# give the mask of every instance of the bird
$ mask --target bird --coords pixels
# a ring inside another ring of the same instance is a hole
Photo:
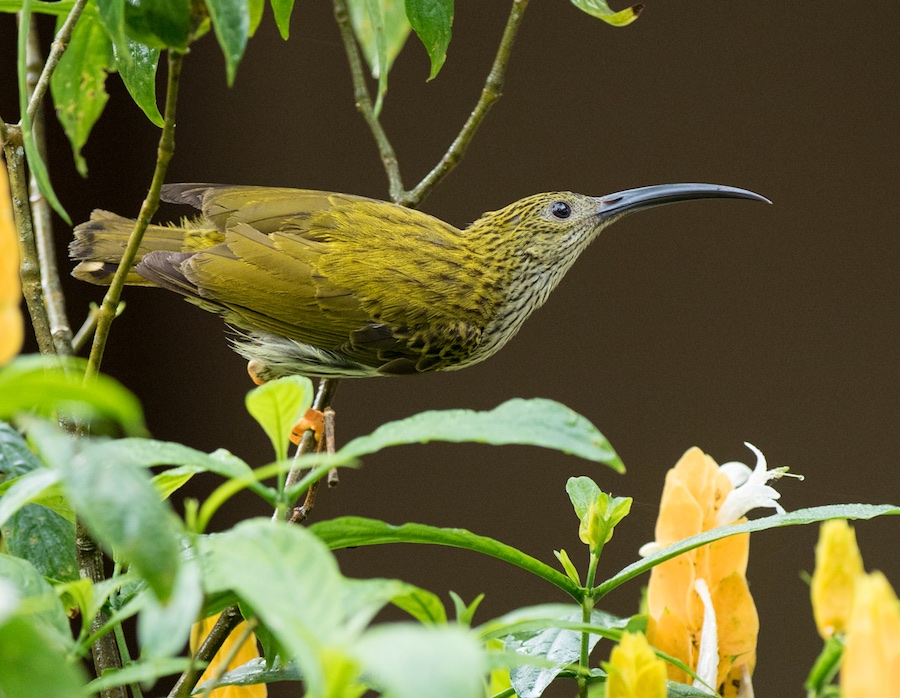
[[[753,191],[724,185],[689,183],[646,186],[597,197],[562,191],[532,195],[484,215],[462,229],[416,209],[355,195],[290,188],[191,183],[163,185],[161,200],[191,206],[201,213],[170,224],[148,226],[125,284],[158,287],[176,292],[195,305],[220,316],[233,330],[232,347],[248,361],[250,376],[259,383],[294,374],[325,379],[404,375],[461,369],[488,359],[514,337],[528,317],[543,304],[579,256],[604,228],[628,213],[670,203],[697,199],[732,198],[771,202]],[[136,222],[108,211],[94,210],[88,221],[77,226],[69,250],[76,278],[99,285],[110,284]]]

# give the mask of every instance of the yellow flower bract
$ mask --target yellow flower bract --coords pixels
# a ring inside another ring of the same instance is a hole
[[[243,621],[234,629],[225,641],[213,660],[207,667],[198,681],[198,685],[208,680],[218,672],[221,666],[220,662],[230,654],[235,643],[243,634],[247,621]],[[228,686],[217,688],[208,694],[210,698],[267,698],[267,688],[265,684],[255,684],[247,686]],[[226,670],[232,670],[259,656],[255,634],[250,633],[237,652]],[[215,615],[198,622],[192,628],[190,642],[191,652],[195,653],[217,621],[219,616]]]
[[[841,668],[841,698],[869,698],[876,696],[887,698],[900,696],[900,604],[894,591],[884,575],[879,572],[861,576],[856,582],[853,602],[845,637],[845,647]]]
[[[709,588],[718,625],[719,664],[716,684],[727,698],[736,695],[745,669],[749,675],[755,664],[757,639],[759,624],[756,609],[745,577],[749,553],[749,534],[743,534],[723,539],[680,555],[653,568],[649,581],[647,597],[650,620],[646,637],[654,647],[679,659],[696,670],[703,620],[703,604],[695,589],[695,580],[703,578]],[[719,469],[715,461],[698,448],[689,449],[667,474],[656,527],[656,543],[661,547],[716,527],[717,512],[733,487],[731,481]],[[690,683],[690,676],[669,664],[668,675],[671,680]]]
[[[815,621],[820,635],[825,639],[844,631],[850,615],[856,581],[864,572],[861,554],[857,545],[854,529],[844,520],[828,520],[822,524],[816,550],[816,565],[811,584],[811,599]]]
[[[606,698],[666,698],[666,680],[667,676],[665,662],[656,656],[643,634],[624,632],[620,643],[612,651],[609,662],[604,665],[608,675],[606,690]]]

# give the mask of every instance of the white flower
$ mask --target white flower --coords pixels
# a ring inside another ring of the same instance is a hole
[[[786,511],[776,502],[781,496],[773,487],[767,484],[770,480],[776,480],[785,475],[787,468],[767,469],[767,462],[762,452],[749,442],[744,444],[755,453],[757,460],[753,470],[743,463],[737,462],[729,462],[720,466],[720,471],[726,474],[732,482],[734,488],[727,496],[717,514],[717,526],[726,525],[738,520],[752,509],[760,507],[770,507],[782,514]]]

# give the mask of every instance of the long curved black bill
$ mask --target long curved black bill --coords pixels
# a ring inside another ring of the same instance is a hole
[[[772,204],[770,200],[749,190],[723,185],[695,183],[681,183],[678,184],[655,185],[626,190],[603,196],[597,197],[598,207],[597,214],[604,219],[616,217],[633,211],[661,205],[699,199],[722,198],[748,199]]]

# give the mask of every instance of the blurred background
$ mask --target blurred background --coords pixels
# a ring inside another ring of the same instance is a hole
[[[343,473],[339,488],[320,494],[314,520],[349,514],[464,528],[503,540],[553,565],[553,549],[565,548],[582,569],[587,559],[564,488],[568,476],[591,475],[606,491],[634,497],[634,509],[605,550],[598,575],[603,579],[635,559],[640,545],[651,540],[664,474],[690,446],[697,445],[718,461],[755,461],[744,440],[762,449],[772,466],[788,465],[807,479],[780,481],[786,509],[843,502],[899,503],[898,473],[900,241],[897,234],[900,137],[900,56],[896,49],[896,6],[849,12],[835,3],[783,6],[703,1],[650,2],[632,26],[616,30],[583,14],[563,0],[533,1],[512,55],[506,88],[462,162],[421,208],[458,226],[530,193],[565,189],[596,195],[641,185],[685,181],[715,182],[750,188],[775,202],[706,201],[654,209],[626,219],[604,232],[510,345],[488,362],[454,374],[342,382],[335,402],[340,443],[421,410],[465,407],[487,410],[514,396],[558,399],[590,419],[609,438],[629,469],[625,476],[576,458],[532,448],[436,444],[397,448],[366,458],[363,469]],[[297,2],[290,41],[282,42],[268,13],[228,90],[220,50],[211,35],[195,45],[186,59],[170,181],[205,181],[323,189],[387,198],[387,183],[371,135],[355,110],[345,55],[328,3]],[[243,408],[250,384],[243,360],[229,350],[220,320],[163,291],[127,289],[127,310],[113,327],[103,368],[140,396],[153,436],[207,450],[225,447],[255,465],[272,458],[267,440]],[[427,55],[413,36],[394,66],[383,117],[409,188],[429,170],[456,134],[480,93],[506,20],[509,2],[459,0],[446,66],[429,84]],[[803,572],[812,570],[816,527],[754,533],[748,576],[762,622],[754,683],[759,696],[796,694],[821,646],[813,624]],[[68,145],[53,117],[48,120],[51,171],[61,200],[77,222],[97,207],[135,216],[151,179],[158,132],[131,102],[116,75],[109,78],[110,101],[85,150],[91,176],[77,177]],[[437,547],[383,546],[338,554],[347,576],[394,576],[468,601],[486,592],[476,622],[528,604],[567,600],[554,588],[498,561]],[[897,520],[858,523],[857,532],[867,568],[881,568],[900,589]],[[10,121],[15,113],[13,22],[0,16],[0,114]],[[69,313],[76,329],[102,291],[65,277]],[[607,611],[634,613],[642,584],[633,582],[606,599]],[[218,517],[218,526],[268,512],[262,502],[246,497]],[[212,478],[193,483],[195,493],[208,492],[216,483]],[[164,204],[159,216],[177,217],[186,211]],[[61,256],[71,232],[58,225]]]

